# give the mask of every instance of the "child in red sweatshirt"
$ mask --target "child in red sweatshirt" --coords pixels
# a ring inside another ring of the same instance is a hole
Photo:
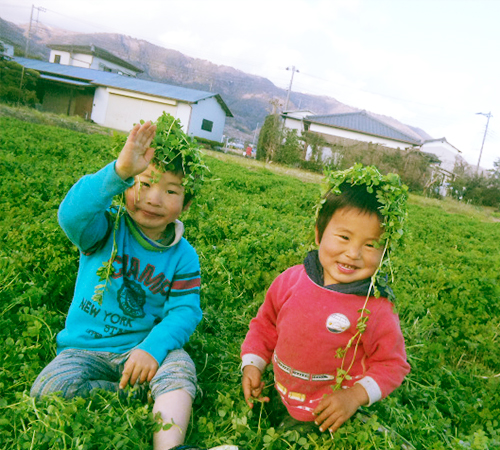
[[[391,289],[376,284],[375,276],[384,256],[387,241],[386,224],[388,219],[386,204],[380,202],[385,178],[381,174],[374,189],[368,189],[366,184],[351,184],[347,175],[337,189],[328,192],[319,209],[315,230],[317,249],[309,253],[303,264],[291,267],[277,277],[270,287],[256,317],[251,321],[249,331],[242,346],[243,390],[246,401],[252,408],[252,398],[269,402],[269,397],[262,397],[263,383],[260,376],[268,364],[273,363],[275,386],[290,415],[298,422],[315,422],[320,430],[334,432],[363,405],[370,405],[388,395],[399,386],[410,370],[406,357],[404,342],[398,318],[388,297],[392,297]],[[361,310],[367,318],[366,327],[360,335],[357,325]],[[350,366],[347,377],[341,376],[342,382],[333,389],[339,377]],[[374,282],[377,289],[377,298],[373,291]]]

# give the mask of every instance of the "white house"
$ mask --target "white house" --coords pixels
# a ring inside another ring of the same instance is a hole
[[[467,164],[464,158],[460,155],[462,152],[451,144],[444,137],[442,138],[429,140],[425,140],[420,147],[421,151],[433,154],[437,156],[441,162],[440,167],[448,172],[453,173],[454,169],[457,164]]]
[[[139,73],[143,72],[141,69],[124,60],[101,48],[94,45],[69,45],[49,44],[50,51],[49,62],[60,64],[67,65],[116,73],[123,75],[135,77]]]
[[[297,130],[297,134],[300,135],[304,130],[304,124],[303,119],[308,116],[312,116],[315,114],[309,110],[298,110],[296,111],[285,111],[281,114],[284,121],[284,126],[289,129],[293,129]]]
[[[117,70],[113,72],[73,66],[47,62],[17,57],[13,59],[27,68],[38,71],[41,79],[39,93],[43,110],[61,114],[78,115],[106,127],[124,131],[128,131],[141,120],[155,120],[165,111],[181,121],[185,132],[195,137],[222,142],[223,133],[226,117],[233,117],[231,112],[219,94],[191,89],[145,80],[121,74]]]
[[[408,127],[404,128],[395,126],[375,115],[366,111],[358,111],[338,114],[318,115],[307,114],[307,111],[283,112],[286,127],[300,131],[308,131],[322,136],[327,142],[340,144],[346,146],[354,145],[360,142],[369,142],[391,148],[407,149],[417,146],[421,143],[421,137]]]

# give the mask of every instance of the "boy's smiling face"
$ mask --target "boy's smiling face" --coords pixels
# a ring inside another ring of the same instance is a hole
[[[160,239],[168,224],[174,222],[189,205],[184,206],[184,188],[182,185],[182,176],[169,172],[160,172],[151,165],[147,169],[136,177],[136,183],[126,191],[125,195],[127,211],[147,237],[154,240]]]
[[[348,283],[365,279],[371,277],[379,266],[383,252],[383,247],[375,248],[374,244],[379,240],[382,233],[381,223],[377,215],[364,212],[356,208],[341,208],[334,213],[324,231],[321,242],[319,242],[318,230],[316,228],[316,242],[319,246],[319,259],[324,271],[324,285]]]

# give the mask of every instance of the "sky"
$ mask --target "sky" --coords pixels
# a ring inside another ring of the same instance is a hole
[[[139,0],[4,0],[0,0],[0,18],[19,24],[29,23],[33,7],[33,22],[79,32],[120,33],[221,65],[226,65],[267,78],[280,88],[288,89],[293,75],[292,91],[332,97],[345,104],[376,113],[393,117],[403,123],[422,129],[434,138],[444,138],[471,164],[491,169],[494,161],[500,160],[500,0]]]

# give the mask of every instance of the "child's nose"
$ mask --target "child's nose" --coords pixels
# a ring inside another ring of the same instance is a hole
[[[157,187],[153,185],[150,189],[148,189],[146,200],[147,203],[153,205],[159,205],[161,202],[161,192]]]
[[[361,258],[361,254],[362,246],[353,243],[348,246],[348,247],[346,251],[346,255],[352,260],[356,260]]]

